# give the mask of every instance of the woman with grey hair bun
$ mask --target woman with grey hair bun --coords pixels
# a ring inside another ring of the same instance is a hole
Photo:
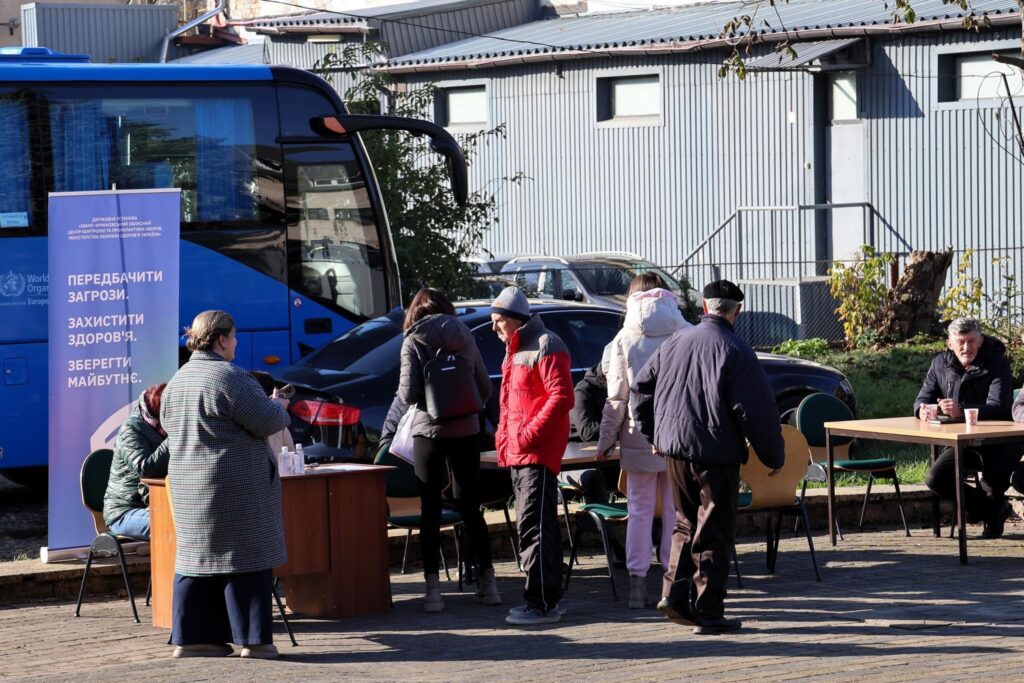
[[[225,311],[206,311],[197,315],[187,333],[191,358],[170,380],[162,396],[161,418],[172,454],[167,473],[177,541],[175,564],[171,644],[176,645],[173,657],[227,656],[233,653],[230,641],[242,646],[241,657],[274,658],[278,654],[272,642],[272,569],[286,561],[281,505],[281,484],[267,438],[289,425],[285,399],[267,396],[249,372],[233,364],[237,342],[234,320]]]

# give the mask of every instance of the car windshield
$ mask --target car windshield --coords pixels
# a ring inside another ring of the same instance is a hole
[[[594,295],[603,296],[626,295],[630,281],[641,272],[650,271],[655,273],[664,279],[670,289],[682,300],[684,293],[680,284],[665,271],[646,262],[579,262],[574,266],[573,271],[583,283],[588,292]]]
[[[296,365],[324,370],[342,371],[357,374],[380,374],[397,365],[400,358],[400,349],[403,337],[401,327],[401,313],[373,319],[354,328],[335,340],[326,344],[297,362]]]

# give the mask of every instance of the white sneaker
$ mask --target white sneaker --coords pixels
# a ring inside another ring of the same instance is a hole
[[[562,613],[557,606],[546,612],[536,608],[528,608],[523,612],[510,613],[506,618],[506,623],[517,625],[539,625],[559,622],[562,617]]]

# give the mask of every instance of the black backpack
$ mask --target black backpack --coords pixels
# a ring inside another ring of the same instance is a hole
[[[439,349],[435,358],[426,362],[423,367],[424,390],[426,411],[433,420],[446,420],[459,418],[480,413],[484,406],[477,386],[473,367],[467,359],[456,353],[446,353],[443,349]]]

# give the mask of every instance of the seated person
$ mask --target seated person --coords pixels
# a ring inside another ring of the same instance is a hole
[[[103,518],[111,532],[139,539],[150,539],[150,517],[148,507],[148,487],[141,483],[141,478],[161,478],[167,475],[169,455],[165,432],[159,422],[161,396],[166,384],[158,384],[146,389],[136,406],[118,432],[113,449],[113,456],[107,488],[104,497]]]
[[[914,410],[919,419],[927,419],[925,405],[938,403],[941,414],[957,419],[963,418],[965,408],[979,409],[979,420],[1005,420],[1009,418],[1012,392],[1012,375],[1004,344],[996,339],[982,335],[979,320],[959,317],[948,325],[947,349],[934,358],[915,402]],[[1004,495],[1019,458],[1018,446],[995,445],[963,451],[963,471],[974,470],[980,472],[979,487],[965,486],[965,514],[971,523],[984,522],[983,538],[998,538],[1002,535],[1005,521],[1010,511]],[[942,499],[956,500],[956,488],[952,447],[941,450],[926,477],[926,485]]]
[[[597,441],[605,402],[607,398],[607,383],[603,368],[604,358],[602,362],[589,369],[583,378],[574,388],[575,405],[570,412],[571,440],[583,442]],[[581,489],[585,504],[601,503],[606,505],[609,501],[607,483],[601,469],[592,468],[581,470],[562,470],[558,476],[558,480]]]
[[[295,451],[295,443],[287,426],[284,429],[269,436],[267,440],[275,457],[281,452],[282,447],[286,447],[288,451]],[[270,374],[263,371],[253,370],[249,373],[259,384],[269,398],[277,398],[277,391],[275,383]],[[287,411],[287,404],[284,405]]]

